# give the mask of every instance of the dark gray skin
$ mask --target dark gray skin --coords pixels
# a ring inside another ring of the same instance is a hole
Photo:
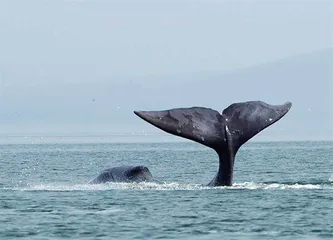
[[[291,109],[292,103],[288,102],[282,105],[271,105],[261,101],[251,101],[232,104],[227,108],[221,114],[217,111],[212,109],[201,107],[179,108],[161,111],[133,111],[137,116],[168,133],[189,139],[211,148],[215,150],[219,157],[219,170],[215,177],[208,185],[211,186],[231,186],[233,182],[233,171],[236,153],[241,146],[254,136],[283,117]]]
[[[118,167],[115,167],[103,170],[99,175],[90,181],[89,180],[89,184],[99,184],[109,182],[137,182],[135,183],[142,182],[149,182],[153,181],[153,179],[152,175],[147,167],[143,166],[122,166]]]

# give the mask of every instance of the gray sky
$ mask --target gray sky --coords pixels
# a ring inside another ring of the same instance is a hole
[[[295,114],[283,119],[290,128],[278,131],[273,138],[309,138],[313,135],[302,135],[302,129],[290,133],[307,115],[301,114],[304,109],[313,111],[322,101],[327,104],[325,111],[317,109],[326,115],[325,129],[316,138],[331,138],[333,117],[332,98],[329,90],[333,81],[331,72],[333,37],[333,1],[161,1],[95,1],[91,0],[61,1],[8,1],[0,1],[0,134],[37,133],[61,134],[102,133],[156,131],[152,127],[135,117],[131,111],[138,108],[160,108],[197,105],[217,108],[221,110],[234,101],[262,99],[273,104],[293,100],[297,102],[293,109]],[[277,79],[272,80],[270,73],[283,77],[296,76],[292,79],[281,79],[282,83],[290,85],[277,91],[268,87],[277,83]],[[317,100],[312,104],[306,101],[309,95]],[[220,89],[215,98],[212,98],[212,91]],[[310,83],[304,85],[305,77]],[[322,73],[321,79],[314,79]],[[239,88],[235,94],[235,85]],[[315,62],[312,55],[318,58]]]

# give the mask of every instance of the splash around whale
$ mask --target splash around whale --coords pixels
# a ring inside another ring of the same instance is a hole
[[[231,186],[233,182],[233,172],[236,154],[240,147],[257,134],[282,118],[292,107],[292,102],[287,102],[281,105],[271,105],[261,101],[248,101],[244,102],[234,103],[229,106],[220,113],[213,109],[202,107],[180,108],[158,111],[134,111],[135,114],[152,125],[168,133],[188,139],[204,145],[215,150],[219,158],[219,168],[216,175],[207,186]],[[123,166],[103,170],[97,177],[90,181],[90,183],[119,182],[130,182],[153,181],[152,175],[147,167],[143,166]]]

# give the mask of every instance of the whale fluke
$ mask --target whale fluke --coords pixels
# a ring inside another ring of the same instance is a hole
[[[282,105],[271,105],[261,101],[249,101],[247,102],[233,103],[220,114],[218,111],[208,108],[201,107],[181,108],[159,111],[133,111],[137,116],[157,127],[171,134],[186,138],[202,144],[215,150],[220,158],[219,172],[209,185],[213,186],[232,185],[233,169],[235,156],[239,148],[250,139],[257,134],[283,117],[290,109],[292,105],[290,101]]]

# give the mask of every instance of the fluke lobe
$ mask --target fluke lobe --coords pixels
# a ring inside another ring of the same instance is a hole
[[[219,169],[214,179],[207,185],[212,186],[231,186],[233,179],[233,171],[236,153],[241,146],[254,136],[283,117],[291,109],[292,103],[288,102],[282,105],[271,105],[261,101],[250,101],[230,104],[230,106],[223,110],[222,114],[215,110],[203,107],[178,108],[160,111],[133,111],[137,116],[168,133],[189,139],[202,144],[215,150],[219,157]]]

